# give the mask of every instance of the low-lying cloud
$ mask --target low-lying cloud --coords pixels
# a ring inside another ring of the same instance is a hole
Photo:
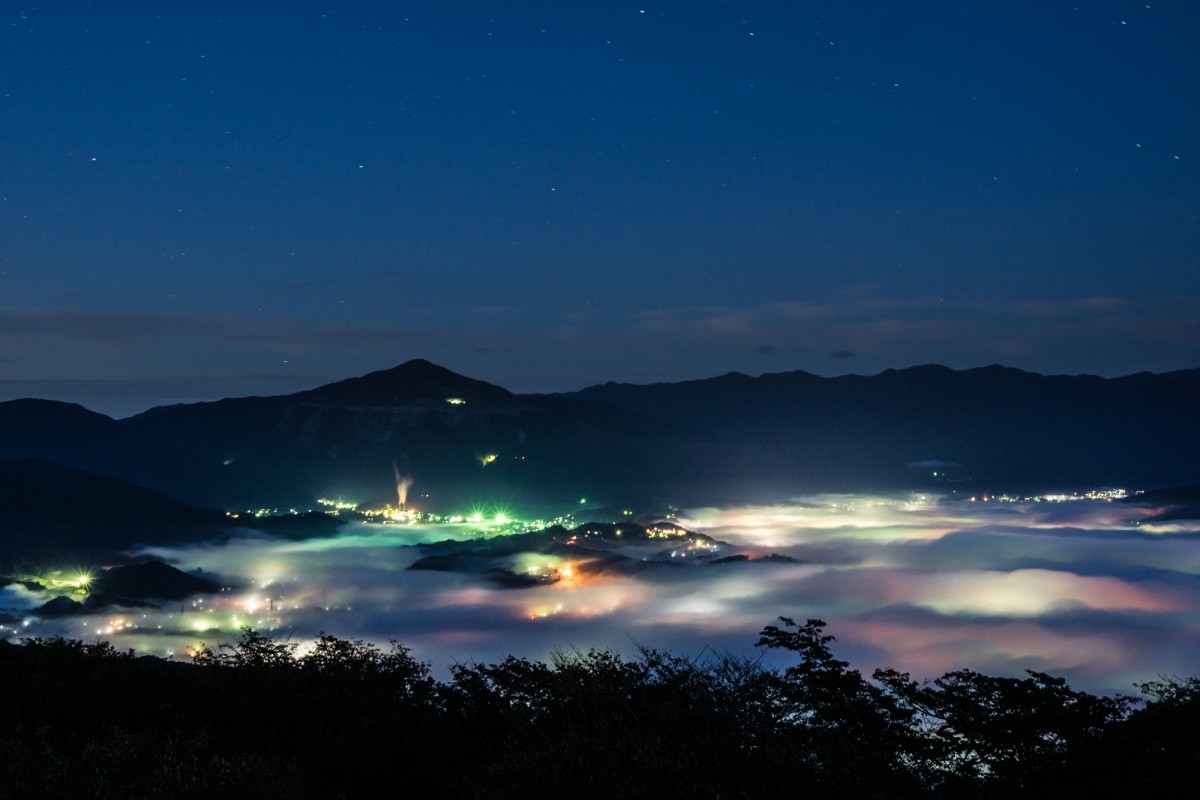
[[[406,570],[421,554],[412,543],[469,534],[468,529],[359,525],[335,538],[286,542],[250,536],[221,543],[149,552],[184,567],[224,575],[234,588],[211,598],[152,610],[133,610],[27,623],[21,633],[105,638],[152,653],[179,655],[199,643],[229,640],[246,624],[307,640],[321,631],[380,642],[398,638],[441,670],[457,660],[496,660],[510,653],[542,658],[555,650],[598,647],[631,652],[637,643],[694,655],[708,648],[747,654],[760,628],[780,615],[824,618],[839,640],[838,651],[863,670],[891,665],[924,678],[962,667],[1007,674],[1029,668],[1064,674],[1082,687],[1129,692],[1132,682],[1167,674],[1191,675],[1200,663],[1200,556],[1194,547],[1200,523],[1159,525],[1148,520],[1152,512],[1114,502],[966,503],[941,498],[818,496],[792,505],[693,510],[682,523],[746,553],[790,555],[794,562],[744,562],[620,573],[578,573],[572,580],[520,589],[498,587],[481,575]],[[8,604],[29,607],[39,598],[23,589],[6,594]]]

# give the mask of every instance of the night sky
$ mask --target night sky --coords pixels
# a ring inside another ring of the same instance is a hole
[[[163,402],[296,390],[422,357],[518,391],[567,390],[610,379],[641,382],[800,369],[830,375],[936,362],[959,368],[998,363],[1044,372],[1114,375],[1200,366],[1200,4],[1193,2],[687,2],[164,3],[5,3],[0,11],[0,399],[32,395],[72,400],[120,416]]]

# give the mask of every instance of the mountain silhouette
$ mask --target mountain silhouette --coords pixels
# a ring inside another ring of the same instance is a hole
[[[1194,481],[1200,474],[1194,454],[1200,446],[1200,370],[1158,375],[1142,373],[1112,380],[1093,376],[1046,376],[996,365],[959,371],[932,364],[866,376],[820,377],[801,371],[749,377],[735,372],[706,380],[644,385],[608,383],[558,397],[605,403],[698,432],[720,432],[751,469],[758,458],[769,460],[782,478],[828,489],[912,484],[921,464],[951,464],[951,477],[1010,489],[1130,482],[1151,486]]]
[[[522,406],[517,397],[507,390],[489,383],[463,376],[423,359],[414,359],[390,369],[373,372],[363,376],[340,381],[298,393],[292,397],[335,406],[360,407],[427,407],[442,410],[453,401],[462,401],[461,405],[477,409],[512,411],[520,410]]]
[[[780,499],[814,491],[888,489],[1033,490],[1123,484],[1136,488],[1200,483],[1200,369],[1121,377],[1042,375],[996,365],[961,371],[935,365],[827,378],[800,371],[752,376],[732,373],[702,380],[642,385],[609,383],[559,395],[522,395],[417,359],[388,369],[287,395],[162,406],[121,421],[70,404],[31,400],[0,403],[0,457],[45,459],[132,481],[194,505],[234,509],[266,506],[309,508],[322,496],[379,504],[399,501],[396,476],[411,476],[408,501],[427,510],[453,511],[475,501],[508,501],[530,508],[558,508],[583,496],[616,503],[635,495],[692,504]]]
[[[70,553],[86,561],[93,556],[107,555],[141,544],[170,544],[218,534],[231,525],[222,511],[196,508],[157,492],[123,480],[35,459],[0,459],[0,559]]]
[[[448,508],[475,498],[500,496],[560,503],[598,486],[623,491],[655,478],[656,459],[639,459],[636,453],[645,443],[667,445],[673,434],[673,426],[601,404],[513,394],[500,387],[466,377],[421,359],[390,369],[284,396],[245,398],[160,407],[120,422],[131,436],[164,452],[188,453],[223,471],[216,493],[205,494],[209,484],[155,487],[193,502],[216,505],[277,503],[310,506],[316,496],[341,496],[363,501],[396,501],[396,474],[413,476],[413,496],[431,494],[424,504]]]

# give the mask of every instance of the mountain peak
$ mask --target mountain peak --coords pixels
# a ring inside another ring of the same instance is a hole
[[[517,400],[511,393],[501,387],[461,375],[424,359],[413,359],[391,368],[321,386],[297,395],[304,399],[315,402],[375,406],[420,405],[440,406],[449,403],[490,408],[515,405]]]

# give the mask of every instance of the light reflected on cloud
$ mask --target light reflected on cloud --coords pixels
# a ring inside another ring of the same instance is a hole
[[[711,563],[693,553],[675,563],[634,563],[634,568],[616,569],[585,554],[571,558],[543,553],[514,553],[504,562],[514,575],[530,578],[523,588],[498,584],[486,574],[406,569],[424,553],[409,545],[478,535],[468,526],[354,526],[327,540],[281,541],[253,535],[188,547],[145,551],[184,568],[221,576],[230,589],[212,596],[123,613],[121,625],[111,625],[111,613],[35,621],[23,634],[97,638],[160,655],[231,640],[244,625],[305,641],[323,632],[377,642],[402,641],[440,670],[457,661],[497,660],[511,654],[540,658],[562,649],[599,647],[631,652],[637,643],[687,654],[706,649],[751,654],[759,630],[779,616],[824,618],[838,640],[837,651],[859,668],[896,667],[924,679],[959,667],[1017,675],[1026,667],[1064,675],[1085,688],[1129,691],[1131,681],[1200,671],[1200,522],[1152,523],[1153,510],[1091,500],[1060,503],[970,503],[931,495],[892,497],[825,495],[801,498],[791,505],[690,510],[679,523],[730,545],[712,554],[785,555],[794,560]],[[8,609],[24,613],[45,599],[20,586],[9,586],[3,597]],[[767,663],[782,663],[787,654],[765,653]]]

